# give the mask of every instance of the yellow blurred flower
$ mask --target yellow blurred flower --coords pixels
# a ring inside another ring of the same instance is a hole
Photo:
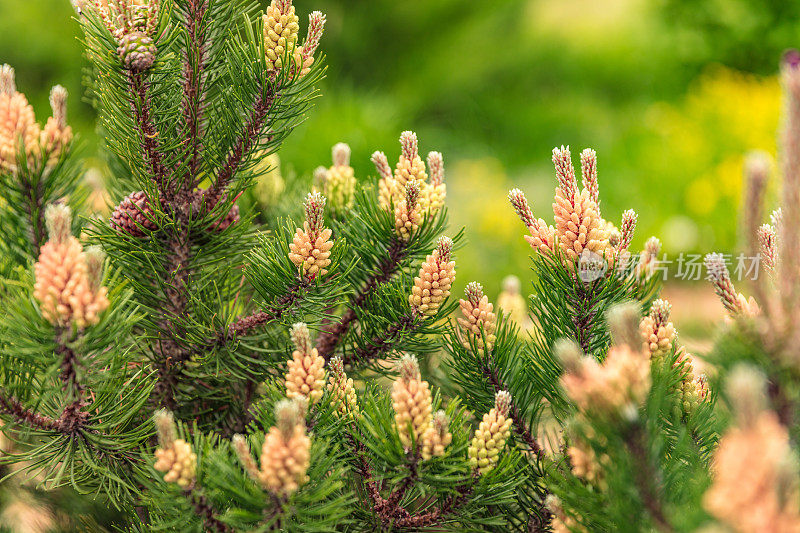
[[[685,193],[685,200],[687,208],[694,214],[705,215],[711,212],[716,206],[718,197],[717,191],[711,181],[704,177],[691,182]]]
[[[764,77],[736,71],[720,66],[710,68],[691,85],[685,97],[677,103],[660,103],[652,105],[645,116],[646,123],[655,136],[652,143],[646,146],[642,155],[640,168],[650,175],[654,187],[675,190],[675,197],[682,205],[665,206],[666,211],[687,211],[698,223],[713,226],[717,244],[729,247],[734,246],[735,228],[728,223],[732,211],[740,205],[745,154],[753,150],[762,150],[776,157],[776,138],[781,102],[779,82],[776,77]],[[710,243],[697,243],[702,247]]]

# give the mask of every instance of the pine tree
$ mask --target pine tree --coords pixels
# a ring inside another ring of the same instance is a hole
[[[326,17],[311,13],[305,39],[292,0],[274,0],[260,17],[254,4],[235,0],[96,0],[78,11],[90,66],[86,83],[106,142],[113,210],[109,218],[83,217],[86,192],[78,182],[79,154],[66,121],[66,92],[53,89],[53,116],[42,129],[15,83],[11,67],[0,68],[0,169],[5,192],[0,217],[9,234],[2,243],[5,310],[0,326],[0,417],[15,450],[2,458],[20,476],[38,476],[47,488],[70,487],[121,511],[128,531],[405,530],[497,531],[694,531],[717,521],[742,531],[797,531],[798,523],[795,319],[791,311],[798,293],[795,252],[797,240],[800,67],[793,53],[784,62],[787,103],[784,204],[771,225],[759,226],[765,165],[752,164],[747,226],[752,249],[759,245],[781,293],[770,299],[765,283],[749,301],[736,292],[720,255],[707,257],[708,272],[732,319],[718,346],[720,377],[710,380],[697,372],[670,319],[671,305],[660,297],[659,241],[652,237],[638,255],[630,250],[637,219],[634,210],[622,212],[618,229],[602,212],[595,151],[580,153],[581,185],[568,147],[553,150],[556,181],[552,225],[534,215],[522,190],[511,190],[509,200],[528,232],[535,278],[529,307],[532,327],[497,309],[476,280],[468,284],[463,298],[451,297],[463,232],[448,229],[443,154],[431,150],[423,160],[415,132],[402,132],[396,165],[380,150],[372,155],[377,178],[355,176],[347,144],[334,145],[331,166],[319,169],[313,180],[283,179],[275,169],[280,144],[311,108],[324,67],[317,51]],[[304,197],[280,194],[291,183]],[[749,469],[743,456],[757,456]]]

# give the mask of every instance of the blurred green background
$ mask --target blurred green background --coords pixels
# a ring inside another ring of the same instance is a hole
[[[440,150],[445,154],[449,206],[455,226],[466,226],[469,245],[459,253],[458,289],[472,279],[481,280],[491,296],[500,290],[500,280],[510,272],[529,279],[529,249],[522,238],[523,229],[506,202],[506,192],[515,185],[526,191],[537,215],[552,220],[551,203],[555,181],[549,156],[554,145],[571,145],[575,158],[585,146],[598,150],[603,216],[617,223],[623,209],[634,208],[640,215],[635,248],[653,233],[662,239],[666,252],[735,250],[743,154],[756,148],[775,154],[781,92],[775,77],[781,50],[798,44],[799,2],[775,0],[654,0],[494,0],[488,3],[459,0],[295,0],[301,19],[312,10],[322,10],[329,17],[321,50],[327,55],[328,73],[317,106],[280,152],[284,166],[308,176],[316,165],[330,164],[330,147],[339,140],[351,144],[357,177],[375,179],[369,153],[380,148],[396,161],[400,131],[411,128],[419,133],[421,151]],[[79,102],[82,59],[77,26],[68,0],[0,0],[0,61],[16,66],[19,89],[27,94],[42,121],[46,115],[48,88],[57,82],[67,86],[72,96],[70,121],[94,153],[98,150],[91,107]]]

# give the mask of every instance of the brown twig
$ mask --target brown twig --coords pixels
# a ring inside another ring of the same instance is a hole
[[[221,197],[225,188],[236,173],[241,165],[245,157],[257,142],[264,128],[268,115],[277,96],[271,84],[266,94],[260,94],[255,103],[245,126],[230,152],[214,183],[209,189],[207,197],[209,206],[214,207]]]
[[[154,391],[160,405],[174,410],[176,406],[174,395],[182,365],[190,356],[192,352],[181,340],[183,336],[178,329],[178,320],[184,315],[188,299],[187,290],[190,273],[191,244],[188,231],[177,228],[168,244],[169,250],[166,256],[166,269],[171,278],[166,284],[166,299],[160,323],[160,330],[155,351],[162,356],[155,363],[158,378]]]
[[[148,93],[149,89],[149,83],[146,79],[146,73],[143,72],[128,70],[128,80],[132,97],[131,108],[135,121],[141,137],[142,150],[144,159],[152,178],[159,189],[159,193],[163,201],[171,200],[170,192],[166,187],[166,172],[159,146],[158,134],[151,115],[151,105]]]
[[[154,362],[157,372],[157,383],[152,392],[158,404],[171,409],[176,407],[174,392],[182,364],[191,354],[179,340],[182,336],[177,329],[176,318],[180,318],[185,313],[188,297],[186,293],[190,270],[191,242],[188,229],[190,194],[185,191],[180,194],[168,187],[166,170],[160,150],[158,132],[153,121],[149,96],[149,83],[144,72],[128,71],[128,79],[132,96],[131,109],[140,134],[144,161],[158,190],[162,205],[166,206],[175,218],[176,226],[167,243],[165,270],[172,277],[166,284],[166,300],[159,326],[160,330],[154,352],[160,354],[160,358]]]
[[[590,353],[591,333],[591,328],[590,326],[596,311],[590,308],[591,293],[587,293],[582,281],[576,277],[580,301],[570,300],[574,311],[573,322],[575,333],[575,339],[585,353]]]
[[[200,24],[206,13],[208,6],[208,0],[190,0],[187,7],[186,20],[186,28],[188,45],[184,64],[183,105],[183,112],[186,132],[185,137],[189,145],[187,169],[191,179],[184,181],[185,188],[190,189],[195,188],[202,178],[199,174],[199,155],[202,144],[201,137],[203,126],[204,96],[203,86],[206,47],[205,42],[205,35],[201,33]]]
[[[348,431],[347,437],[351,447],[358,461],[356,469],[365,484],[366,492],[373,506],[373,510],[384,528],[395,527],[418,527],[424,524],[414,524],[415,521],[429,521],[431,517],[422,515],[414,516],[407,510],[398,504],[400,498],[398,490],[387,499],[382,496],[377,483],[372,477],[371,470],[363,444],[359,441]]]
[[[227,328],[227,336],[221,334],[217,339],[224,340],[241,336],[246,334],[252,330],[267,324],[277,318],[277,313],[271,309],[266,311],[258,311],[249,315],[243,316],[238,319]]]
[[[653,467],[646,448],[646,435],[642,426],[638,423],[627,437],[626,444],[634,461],[634,479],[645,506],[659,531],[674,532],[664,513],[659,495],[659,488],[657,474]]]
[[[37,413],[32,410],[25,407],[14,397],[6,395],[4,391],[0,390],[0,411],[14,418],[17,422],[33,428],[48,431],[59,431],[59,424],[57,420],[47,416]]]
[[[32,255],[37,256],[46,239],[43,200],[43,192],[44,180],[40,179],[35,188],[26,176],[22,176],[21,183],[25,196],[29,201],[24,204],[24,210],[28,217],[30,224],[30,237],[32,249]]]
[[[328,360],[332,357],[336,348],[346,334],[357,317],[355,310],[362,305],[369,295],[380,285],[387,282],[397,270],[400,262],[406,256],[408,243],[400,239],[395,239],[388,249],[388,254],[380,264],[377,272],[370,277],[362,288],[352,299],[347,309],[338,322],[326,328],[318,337],[316,346],[320,355]]]
[[[233,533],[234,529],[218,519],[215,511],[204,495],[200,493],[197,487],[184,490],[184,495],[190,502],[196,514],[202,518],[206,531],[215,531],[221,533]]]
[[[58,430],[65,435],[76,436],[81,429],[85,426],[89,413],[82,409],[86,406],[86,402],[80,399],[76,399],[65,407],[61,415],[58,420]]]
[[[68,344],[69,329],[64,328],[59,328],[56,332],[56,344],[55,353],[61,357],[60,374],[60,378],[64,386],[65,391],[76,398],[80,397],[83,391],[83,386],[79,383],[77,375],[77,368],[79,364],[78,355]]]
[[[80,410],[84,406],[83,402],[73,402],[66,407],[59,418],[55,419],[38,413],[24,406],[20,401],[0,390],[0,411],[12,417],[16,422],[38,430],[57,432],[69,436],[75,436],[85,424],[89,413]]]
[[[365,365],[374,360],[380,358],[384,355],[389,352],[396,340],[402,332],[413,332],[420,324],[418,315],[413,311],[402,316],[395,322],[390,325],[385,331],[369,340],[365,346],[358,347],[354,352],[345,355],[343,359],[343,364],[358,365]]]
[[[366,494],[369,498],[376,516],[384,528],[395,528],[404,529],[434,526],[441,523],[445,516],[454,512],[463,504],[472,492],[477,476],[475,472],[470,482],[457,488],[458,496],[449,496],[440,508],[436,508],[419,514],[413,514],[399,504],[410,486],[418,480],[417,466],[420,458],[418,452],[410,456],[409,469],[409,474],[393,492],[386,499],[382,496],[377,482],[372,477],[371,468],[366,456],[365,446],[352,434],[350,429],[346,427],[346,437],[356,459],[355,470],[364,483]]]
[[[206,346],[208,348],[225,344],[229,340],[237,338],[248,333],[252,330],[265,325],[276,319],[284,312],[294,306],[300,297],[300,292],[310,286],[310,281],[303,279],[290,286],[284,295],[276,299],[268,306],[251,314],[240,317],[225,329],[220,331],[212,338],[208,339]]]
[[[513,421],[513,426],[514,431],[523,442],[537,457],[544,458],[544,452],[542,448],[533,436],[531,431],[525,422],[520,409],[513,397],[508,411]],[[499,376],[496,368],[489,362],[482,362],[482,371],[489,380],[495,393],[509,389]]]

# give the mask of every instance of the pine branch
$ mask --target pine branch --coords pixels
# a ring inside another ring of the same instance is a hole
[[[208,340],[207,348],[225,344],[230,340],[246,334],[252,330],[265,325],[276,319],[284,312],[294,306],[300,297],[300,291],[310,288],[310,281],[303,279],[289,287],[285,295],[276,299],[268,306],[261,310],[239,318],[234,322],[228,326],[226,330],[219,331],[215,337]]]
[[[406,257],[408,242],[396,238],[388,250],[388,254],[379,265],[378,272],[370,277],[360,291],[353,297],[348,308],[337,323],[329,327],[318,336],[317,347],[319,354],[327,360],[331,358],[340,341],[346,334],[357,317],[355,309],[361,306],[370,294],[380,285],[388,281],[397,270],[402,259]]]
[[[145,79],[146,74],[142,72],[128,71],[128,78],[129,86],[132,97],[131,108],[137,126],[140,131],[143,156],[152,178],[157,186],[163,201],[167,201],[172,197],[166,186],[166,171],[160,151],[157,131],[151,115],[150,101],[148,93],[149,89],[149,82]]]
[[[243,131],[235,143],[222,168],[219,172],[214,183],[210,188],[207,196],[210,207],[214,207],[221,197],[225,188],[238,171],[246,156],[258,141],[271,109],[277,97],[274,84],[270,84],[265,95],[262,87],[261,93],[257,99]]]
[[[525,422],[520,409],[513,397],[508,411],[513,421],[513,427],[515,432],[519,437],[538,458],[544,458],[544,452],[541,446],[534,438],[530,429]],[[487,362],[482,362],[482,371],[491,383],[495,393],[504,390],[508,390],[507,385],[503,382],[494,366]]]
[[[79,398],[83,392],[84,388],[78,381],[77,374],[77,367],[79,364],[77,353],[67,345],[67,338],[70,332],[65,328],[58,328],[56,335],[56,344],[55,353],[61,357],[61,369],[60,378],[64,385],[66,391],[77,398]]]
[[[665,532],[675,531],[666,518],[658,493],[657,474],[649,458],[645,444],[647,438],[643,428],[640,424],[636,424],[633,430],[626,440],[626,444],[634,461],[634,478],[645,507],[659,530]]]
[[[285,295],[277,299],[265,309],[239,318],[226,329],[218,332],[217,336],[207,341],[205,349],[223,345],[232,339],[245,335],[254,329],[265,326],[281,316],[284,312],[293,307],[300,298],[300,291],[309,288],[310,282],[306,279],[302,279],[290,287]],[[243,431],[252,418],[249,409],[255,397],[254,391],[258,383],[254,377],[246,378],[244,389],[244,397],[241,412],[243,417],[233,416],[234,423],[221,431],[226,435]]]
[[[24,211],[29,219],[30,227],[30,234],[33,256],[37,256],[41,247],[46,241],[43,199],[44,194],[43,190],[44,180],[39,180],[35,189],[31,181],[22,175],[21,182],[24,196],[29,202],[24,203]]]
[[[234,529],[219,520],[216,516],[216,512],[203,494],[198,494],[197,487],[185,490],[183,494],[191,503],[194,510],[203,520],[206,531],[215,531],[221,533],[233,533]]]
[[[411,459],[407,462],[407,466],[409,469],[409,475],[405,477],[399,485],[390,495],[387,502],[395,506],[404,497],[406,492],[418,479],[418,469],[420,458],[420,451],[418,447],[413,454],[408,458]]]
[[[590,353],[591,339],[591,325],[596,313],[592,306],[591,294],[587,292],[583,283],[580,279],[576,277],[576,281],[578,289],[578,299],[569,299],[574,312],[573,321],[576,342],[580,345],[584,353]]]
[[[395,341],[403,331],[412,332],[420,325],[419,317],[413,310],[408,313],[401,316],[382,333],[369,340],[366,346],[359,347],[352,354],[346,354],[343,360],[344,364],[349,364],[353,365],[358,364],[365,365],[372,361],[381,357],[390,351]]]
[[[200,24],[206,14],[208,7],[208,0],[189,0],[186,19],[186,29],[188,36],[188,47],[184,64],[183,105],[183,111],[185,123],[185,138],[190,145],[189,152],[188,171],[191,179],[186,181],[187,189],[195,188],[201,180],[199,173],[199,155],[201,147],[201,132],[203,124],[204,99],[203,83],[206,53],[205,35],[200,33]]]
[[[410,473],[392,493],[386,499],[382,496],[377,482],[372,479],[371,467],[367,458],[364,445],[351,432],[351,427],[345,427],[345,434],[349,445],[357,461],[355,471],[363,481],[374,512],[384,528],[415,528],[436,526],[440,524],[443,517],[456,511],[466,500],[471,493],[478,478],[477,471],[473,473],[472,481],[457,488],[458,496],[450,495],[441,507],[419,514],[413,514],[399,504],[406,492],[418,479],[418,468],[420,456],[418,452],[411,456],[408,465]]]
[[[74,436],[85,424],[89,413],[81,410],[86,404],[81,401],[72,402],[66,407],[59,418],[55,419],[38,413],[26,407],[18,400],[12,396],[8,395],[0,388],[0,411],[10,416],[19,423],[34,429],[56,432],[69,436]]]
[[[156,353],[160,353],[161,357],[155,364],[157,371],[157,383],[153,391],[158,400],[159,404],[170,409],[175,409],[174,389],[177,384],[178,376],[181,370],[180,366],[191,356],[191,350],[181,344],[178,339],[182,336],[176,330],[175,317],[181,318],[185,312],[187,303],[187,286],[189,275],[188,265],[191,252],[191,247],[188,232],[179,228],[169,241],[170,251],[167,257],[167,270],[172,276],[172,283],[167,284],[165,308],[160,325],[161,326]]]
[[[368,494],[381,521],[384,522],[377,508],[383,508],[385,501],[381,495],[377,484],[372,478],[372,474],[371,467],[367,459],[364,445],[354,437],[349,428],[344,428],[348,442],[358,462],[355,468],[355,470],[365,485]]]
[[[58,420],[52,418],[35,412],[23,406],[16,398],[9,396],[2,390],[0,390],[0,411],[12,417],[18,422],[32,428],[48,431],[59,431],[59,425]]]
[[[356,470],[364,483],[375,514],[384,528],[401,527],[420,527],[434,524],[439,515],[438,510],[415,516],[397,503],[402,495],[400,491],[396,491],[387,499],[382,496],[375,480],[373,480],[371,470],[363,444],[359,441],[346,429],[348,441],[358,461]]]

